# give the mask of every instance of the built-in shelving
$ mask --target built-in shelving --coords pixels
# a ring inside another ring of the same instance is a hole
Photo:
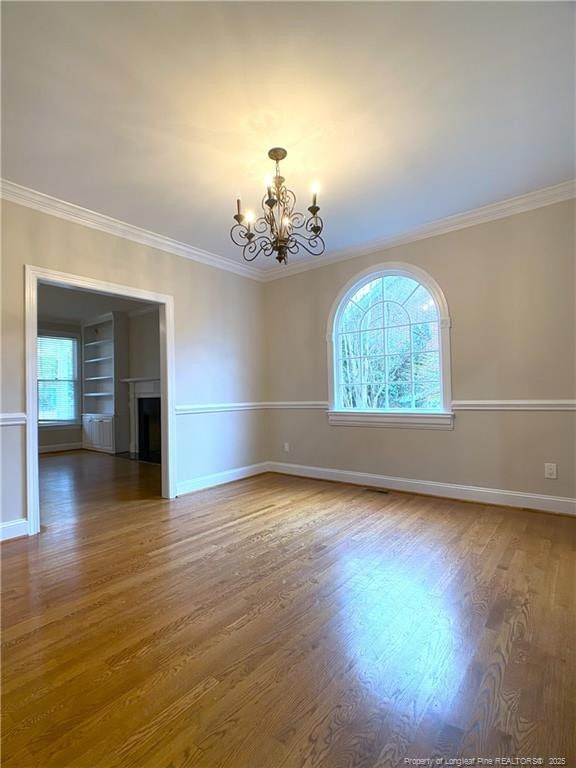
[[[92,392],[90,393],[86,393],[85,392],[84,397],[113,397],[115,393],[109,392]]]
[[[103,357],[87,359],[84,360],[84,363],[93,363],[102,362],[106,361],[113,360],[113,356],[105,356]]]
[[[113,342],[113,338],[103,338],[96,340],[87,342],[83,345],[86,347],[90,347],[98,345],[100,345]]]
[[[128,387],[121,379],[126,376],[128,369],[128,330],[126,314],[119,312],[112,312],[84,324],[82,336],[83,340],[83,405],[82,414],[84,447],[113,453],[128,450],[129,440],[128,407]]]

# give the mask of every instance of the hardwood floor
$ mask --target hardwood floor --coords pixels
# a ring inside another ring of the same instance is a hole
[[[109,456],[81,453],[42,457],[41,492],[46,532],[35,538],[2,545],[3,631],[3,766],[10,768],[168,768],[233,766],[239,768],[362,768],[406,765],[405,758],[518,757],[566,758],[566,766],[576,766],[575,554],[576,520],[544,514],[370,490],[328,482],[265,475],[168,501],[158,498],[159,468]]]

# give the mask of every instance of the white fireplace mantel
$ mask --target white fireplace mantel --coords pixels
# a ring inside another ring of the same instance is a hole
[[[161,390],[159,378],[138,377],[120,379],[129,385],[129,402],[130,424],[130,453],[135,455],[138,451],[138,398],[160,397]]]

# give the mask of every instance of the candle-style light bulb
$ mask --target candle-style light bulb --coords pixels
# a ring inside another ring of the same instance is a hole
[[[314,182],[311,186],[312,198],[312,204],[313,206],[317,206],[317,196],[320,190],[320,186],[318,182]]]
[[[254,213],[250,210],[246,212],[245,219],[247,223],[248,229],[248,231],[251,231],[251,227],[255,219]]]

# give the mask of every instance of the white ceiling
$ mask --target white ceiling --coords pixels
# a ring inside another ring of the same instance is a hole
[[[269,146],[282,145],[290,151],[282,170],[304,209],[311,180],[319,179],[327,249],[338,250],[401,234],[434,220],[565,181],[575,176],[574,3],[437,3],[220,3],[2,2],[3,176],[14,182],[240,262],[242,254],[228,239],[236,195],[255,206],[263,191],[263,178],[272,168],[266,157]],[[273,259],[258,266],[281,269]]]
[[[70,323],[81,324],[112,311],[125,312],[144,310],[156,305],[136,300],[123,298],[115,295],[110,295],[45,284],[40,284],[38,290],[38,319],[45,321],[61,321]]]

